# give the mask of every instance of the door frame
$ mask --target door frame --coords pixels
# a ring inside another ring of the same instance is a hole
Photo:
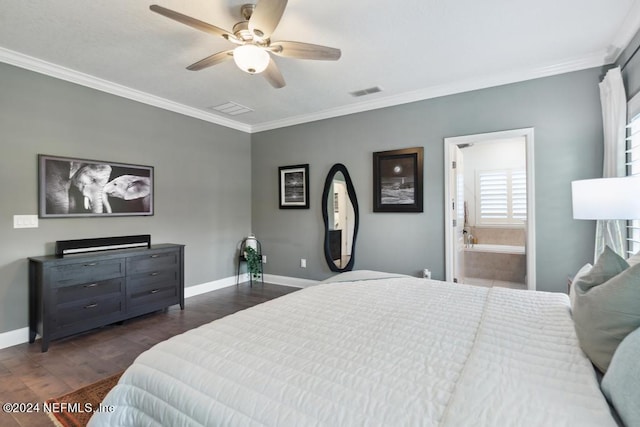
[[[450,202],[452,196],[449,181],[449,175],[451,171],[451,146],[463,144],[475,144],[502,139],[524,137],[526,150],[527,204],[526,240],[525,244],[526,262],[526,273],[527,289],[536,290],[536,249],[535,216],[535,185],[534,152],[534,128],[524,128],[511,130],[444,138],[444,194],[445,220],[444,224],[445,232],[445,281],[453,281],[453,264],[455,245],[453,241],[452,224],[453,219]]]

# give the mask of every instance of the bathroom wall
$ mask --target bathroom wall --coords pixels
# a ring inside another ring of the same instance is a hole
[[[526,240],[526,231],[524,227],[484,227],[476,226],[469,228],[471,233],[477,241],[477,243],[486,244],[504,245],[525,246]]]

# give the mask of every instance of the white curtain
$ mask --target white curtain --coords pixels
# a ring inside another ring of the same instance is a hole
[[[604,143],[603,178],[626,176],[625,156],[626,146],[626,96],[620,67],[615,67],[608,71],[603,81],[599,84],[603,118]],[[613,220],[599,220],[596,225],[595,256],[596,261],[607,245],[622,257],[626,258],[626,222]]]

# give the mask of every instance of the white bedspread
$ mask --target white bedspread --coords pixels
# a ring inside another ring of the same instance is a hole
[[[103,402],[117,407],[113,413],[96,413],[89,426],[214,426],[233,425],[304,426],[311,425],[344,426],[365,425],[418,426],[615,426],[590,364],[579,348],[565,295],[468,286],[406,277],[319,285],[278,298],[211,323],[165,341],[139,356]]]

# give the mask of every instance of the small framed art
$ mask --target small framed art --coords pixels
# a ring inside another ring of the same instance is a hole
[[[309,209],[309,164],[296,165],[279,167],[279,205],[280,209]]]
[[[410,148],[373,153],[373,175],[374,179],[373,188],[374,212],[423,212],[423,147]]]

